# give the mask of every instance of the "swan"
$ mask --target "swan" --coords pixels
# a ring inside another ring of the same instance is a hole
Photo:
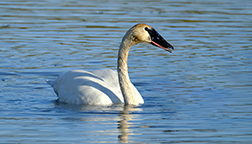
[[[118,54],[117,67],[117,71],[112,70],[108,69],[96,70],[91,72],[82,70],[73,70],[62,74],[54,81],[46,80],[47,83],[52,86],[54,90],[58,97],[58,101],[71,104],[101,105],[110,105],[116,103],[123,103],[126,105],[137,105],[145,103],[138,90],[136,88],[131,82],[129,77],[128,72],[127,60],[129,51],[132,46],[138,43],[144,43],[151,44],[158,47],[163,49],[171,53],[171,49],[174,49],[172,45],[167,42],[155,29],[150,26],[146,24],[137,24],[129,29],[126,33],[121,42]]]

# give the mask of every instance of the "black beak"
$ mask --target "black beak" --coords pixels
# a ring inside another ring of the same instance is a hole
[[[155,46],[159,47],[165,50],[171,52],[169,53],[173,52],[170,50],[175,48],[165,40],[155,29],[146,27],[145,29],[149,34],[151,38],[151,44]]]

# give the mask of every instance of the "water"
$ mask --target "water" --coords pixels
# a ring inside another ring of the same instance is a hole
[[[190,0],[170,1],[161,0],[156,2],[148,1],[91,1],[57,0],[51,1],[47,0],[29,1],[10,0],[5,2],[0,2],[0,89],[0,143],[7,143],[161,143],[252,143],[252,137],[252,37],[252,4],[250,0],[233,1],[235,0],[211,1]],[[69,70],[78,69],[93,70],[103,68],[116,69],[116,60],[118,47],[122,37],[127,30],[136,23],[147,23],[153,27],[176,48],[172,54],[152,46],[144,44],[135,45],[131,50],[128,62],[131,80],[139,90],[145,100],[145,104],[134,108],[121,105],[103,106],[80,106],[64,104],[56,102],[57,97],[50,86],[45,83],[45,79],[54,79],[61,73]]]

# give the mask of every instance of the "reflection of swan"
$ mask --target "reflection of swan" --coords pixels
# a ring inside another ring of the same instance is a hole
[[[119,116],[120,120],[121,119],[118,123],[118,129],[120,133],[120,135],[118,137],[120,142],[123,143],[128,143],[128,137],[130,133],[129,130],[130,132],[130,126],[132,123],[127,122],[131,120],[132,120],[132,114],[130,114],[130,112],[137,111],[141,110],[139,108],[131,107],[130,105],[126,105],[122,108],[124,108],[122,112]]]
[[[47,83],[53,87],[55,92],[59,96],[59,101],[74,104],[104,105],[115,103],[121,103],[137,105],[145,102],[138,91],[130,81],[128,73],[127,60],[129,51],[132,46],[138,43],[146,43],[151,44],[166,50],[170,52],[173,47],[160,36],[154,29],[149,26],[145,24],[138,24],[129,29],[123,38],[120,47],[118,55],[117,68],[117,72],[112,70],[106,69],[102,70],[98,70],[91,72],[80,70],[75,70],[67,72],[59,76],[54,82],[47,80]]]

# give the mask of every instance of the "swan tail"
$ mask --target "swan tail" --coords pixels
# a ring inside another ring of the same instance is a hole
[[[54,83],[54,81],[46,79],[45,81],[50,85],[53,87]]]
[[[45,80],[47,83],[48,84],[52,87],[53,87],[54,91],[57,95],[58,97],[58,93],[56,89],[55,88],[55,81],[49,80],[47,79]]]

